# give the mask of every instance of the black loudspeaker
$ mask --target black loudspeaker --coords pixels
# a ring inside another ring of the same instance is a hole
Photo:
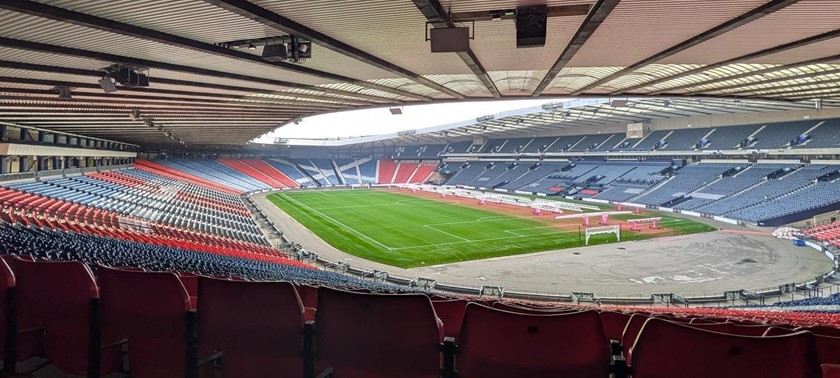
[[[547,24],[547,6],[535,6],[533,7],[523,7],[517,9],[516,18],[516,34],[517,48],[528,47],[541,47],[545,45]]]
[[[110,77],[104,77],[98,81],[99,84],[105,93],[111,93],[117,91],[117,89]]]
[[[288,56],[285,44],[275,44],[264,46],[262,57],[264,59],[271,62],[277,62],[287,60]]]

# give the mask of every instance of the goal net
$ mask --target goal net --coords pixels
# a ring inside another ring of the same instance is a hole
[[[587,228],[585,231],[585,245],[589,245],[590,238],[592,235],[605,234],[615,234],[618,242],[620,239],[620,228],[617,224],[612,226],[594,227]]]

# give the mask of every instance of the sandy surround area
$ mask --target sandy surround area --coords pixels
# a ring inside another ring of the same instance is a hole
[[[550,293],[567,293],[573,291],[595,292],[601,295],[642,295],[671,292],[686,295],[720,293],[726,290],[767,288],[786,283],[807,281],[832,269],[832,263],[823,253],[807,247],[796,247],[788,240],[776,239],[768,235],[771,230],[742,227],[703,218],[688,218],[724,230],[714,232],[566,249],[408,269],[399,268],[362,259],[332,247],[267,200],[268,193],[259,193],[252,197],[257,206],[293,241],[329,260],[346,262],[356,268],[382,270],[401,277],[421,277],[434,279],[440,282],[475,287],[486,285],[499,285],[511,290]],[[489,205],[488,210],[498,211],[498,205]]]

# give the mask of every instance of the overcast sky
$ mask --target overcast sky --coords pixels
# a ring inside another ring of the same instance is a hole
[[[527,100],[484,101],[404,106],[402,115],[392,115],[388,108],[368,109],[328,114],[305,118],[298,124],[290,124],[254,140],[260,143],[271,143],[275,137],[288,138],[316,138],[378,135],[410,129],[419,129],[473,119],[479,116],[498,113],[510,110],[531,107],[558,100]]]

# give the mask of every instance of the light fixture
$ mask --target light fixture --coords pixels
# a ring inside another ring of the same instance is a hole
[[[58,86],[52,89],[58,94],[59,99],[71,99],[72,97],[72,93],[69,87],[65,86]]]
[[[111,77],[104,77],[97,81],[105,93],[111,93],[117,91],[117,88],[114,83]]]
[[[255,50],[258,48],[252,43],[251,42],[248,46],[248,49],[251,50]]]

